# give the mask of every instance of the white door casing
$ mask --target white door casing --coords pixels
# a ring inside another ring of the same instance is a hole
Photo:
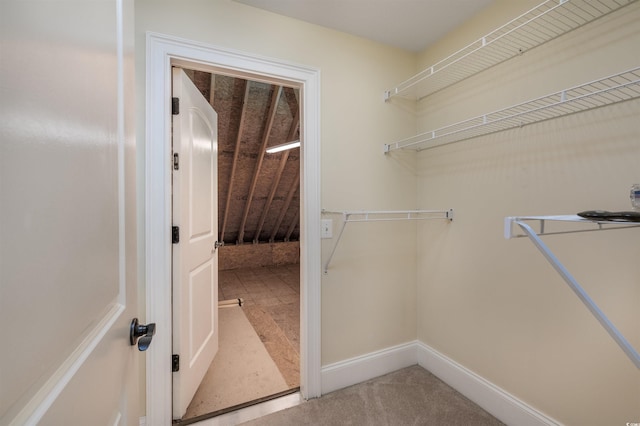
[[[215,356],[218,349],[218,255],[215,245],[218,233],[217,196],[217,114],[181,68],[173,68],[173,98],[178,100],[179,110],[173,116],[173,153],[174,157],[173,178],[173,226],[179,226],[179,240],[173,247],[173,353],[180,355],[180,369],[173,374],[173,418],[181,419]]]
[[[9,1],[3,1],[0,22],[2,53],[0,110],[2,115],[0,154],[0,337],[0,425],[137,424],[139,419],[137,362],[141,355],[129,342],[129,325],[136,312],[136,266],[135,157],[133,91],[133,2],[121,0],[50,2]]]
[[[146,92],[145,183],[146,206],[145,221],[145,261],[147,317],[157,323],[158,331],[153,345],[147,355],[147,424],[168,424],[172,421],[171,358],[171,244],[171,134],[170,130],[171,108],[171,65],[175,65],[248,79],[297,86],[301,93],[301,138],[303,142],[301,149],[301,315],[301,394],[306,399],[320,396],[321,390],[320,328],[321,268],[320,237],[320,70],[170,36],[148,32],[146,42]]]

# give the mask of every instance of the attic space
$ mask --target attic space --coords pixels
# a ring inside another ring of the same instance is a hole
[[[219,253],[220,270],[299,263],[300,163],[300,147],[275,153],[266,153],[267,148],[300,139],[299,89],[195,70],[184,70],[218,114],[218,241],[225,242]]]

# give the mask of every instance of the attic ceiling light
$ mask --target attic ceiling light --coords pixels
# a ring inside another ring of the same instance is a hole
[[[266,149],[267,153],[271,154],[291,149],[295,148],[300,147],[300,141],[299,140],[295,141],[288,142],[270,147]]]

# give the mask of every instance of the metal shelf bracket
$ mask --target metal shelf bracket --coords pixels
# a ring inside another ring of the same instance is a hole
[[[567,216],[547,216],[509,217],[505,218],[505,239],[524,237],[528,237],[534,245],[554,268],[583,303],[595,317],[638,369],[640,369],[640,355],[637,351],[607,317],[551,251],[541,240],[540,235],[546,235],[593,231],[634,227],[640,227],[640,223],[634,222],[604,221],[593,221],[573,215]],[[572,230],[553,232],[546,232],[545,225],[548,221],[565,222],[574,222],[586,225],[587,229]],[[539,231],[535,231],[527,222],[537,222]],[[524,233],[520,234],[514,232],[514,225],[518,226]]]
[[[322,214],[341,214],[343,218],[342,224],[334,245],[330,254],[323,268],[323,273],[327,275],[329,266],[344,232],[347,223],[360,222],[402,221],[411,220],[423,220],[444,219],[452,221],[454,217],[454,213],[453,209],[445,210],[406,210],[384,211],[332,211],[323,209]]]

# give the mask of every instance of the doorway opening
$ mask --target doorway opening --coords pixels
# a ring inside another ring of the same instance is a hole
[[[218,305],[219,349],[181,420],[182,425],[222,414],[260,402],[298,391],[300,387],[300,150],[296,147],[269,154],[269,148],[300,140],[300,88],[257,81],[195,69],[184,69],[185,73],[218,114],[218,241],[223,244],[218,250]]]
[[[300,163],[300,396],[305,399],[319,397],[321,393],[321,337],[320,328],[321,298],[320,284],[321,279],[320,220],[321,213],[320,190],[320,71],[315,68],[253,54],[241,52],[159,33],[147,32],[145,45],[147,54],[145,70],[145,128],[144,169],[145,213],[144,240],[146,316],[157,324],[153,348],[146,354],[146,424],[172,424],[172,368],[170,356],[172,352],[171,221],[171,65],[275,83],[297,84],[300,90],[301,120],[304,124],[300,131],[304,144],[301,148]]]

